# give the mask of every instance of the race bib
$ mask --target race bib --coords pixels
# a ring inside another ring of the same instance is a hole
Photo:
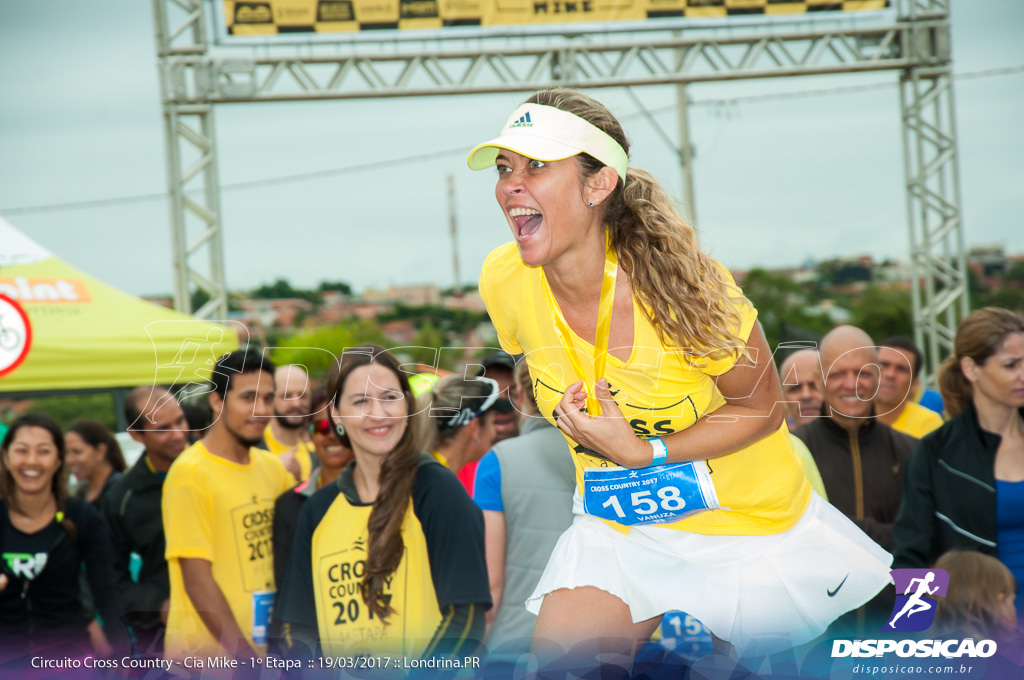
[[[664,647],[685,658],[695,660],[714,653],[710,629],[695,617],[682,611],[670,611],[664,614],[660,628],[662,637],[660,643]]]
[[[275,591],[257,591],[252,594],[252,610],[253,616],[252,637],[254,644],[262,646],[267,644],[267,640],[268,628],[273,608],[275,597]]]
[[[719,503],[715,487],[704,461],[669,464],[634,470],[618,467],[584,469],[584,511],[594,516],[628,526],[637,525],[672,523],[696,513],[714,509],[725,509]]]

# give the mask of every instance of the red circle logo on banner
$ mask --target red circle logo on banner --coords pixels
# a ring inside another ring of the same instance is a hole
[[[4,294],[0,294],[0,378],[15,370],[25,360],[31,347],[32,335],[31,325],[27,314],[18,302]]]

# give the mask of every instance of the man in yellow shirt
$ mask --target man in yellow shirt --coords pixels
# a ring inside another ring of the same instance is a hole
[[[254,446],[259,442],[266,418],[271,415],[274,396],[273,365],[256,350],[249,348],[228,354],[217,363],[211,379],[210,405],[215,420],[204,438],[181,453],[168,472],[163,491],[162,509],[170,578],[170,603],[165,642],[167,659],[213,656],[246,659],[264,655],[269,617],[274,599],[272,527],[274,500],[296,482],[275,456]]]
[[[268,450],[279,458],[288,470],[300,482],[308,479],[314,466],[313,443],[303,438],[310,420],[312,401],[308,375],[300,365],[285,365],[277,368],[274,374],[274,393],[273,416],[263,432],[263,440]]]
[[[919,371],[922,361],[922,353],[914,343],[901,335],[884,339],[879,345],[878,354],[880,370],[880,384],[875,399],[876,412],[880,420],[896,430],[917,438],[922,437],[940,427],[943,422],[939,415],[915,402],[911,396],[919,386]]]

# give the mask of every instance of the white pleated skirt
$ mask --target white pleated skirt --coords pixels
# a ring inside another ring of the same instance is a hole
[[[866,603],[892,580],[889,571],[893,557],[815,492],[800,521],[786,532],[772,535],[705,535],[653,526],[632,527],[629,535],[616,531],[582,510],[582,499],[577,491],[574,500],[574,522],[561,536],[536,588],[525,605],[536,615],[545,595],[556,590],[592,586],[613,594],[628,605],[634,623],[677,610],[692,614],[717,636],[733,645],[740,656],[759,655],[806,643],[821,635],[835,618]]]

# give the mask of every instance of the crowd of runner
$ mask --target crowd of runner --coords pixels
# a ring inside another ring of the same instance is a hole
[[[81,421],[63,432],[51,418],[34,412],[15,419],[3,440],[0,486],[0,642],[5,658],[70,648],[84,654],[180,659],[189,656],[313,658],[388,653],[406,657],[482,654],[485,668],[510,667],[530,651],[535,618],[524,607],[559,536],[571,524],[574,471],[562,435],[538,413],[534,382],[523,358],[496,351],[480,363],[413,391],[395,356],[378,346],[348,350],[322,386],[296,366],[275,369],[257,350],[235,352],[220,361],[210,395],[209,425],[191,430],[181,406],[167,389],[137,388],[124,403],[132,437],[144,450],[128,469],[115,438],[95,421]],[[858,450],[859,472],[848,455],[808,437],[806,426],[823,423],[854,439],[884,425],[879,397],[865,407],[871,416],[856,426],[830,407],[842,376],[819,368],[816,359],[806,371],[783,363],[781,379],[788,391],[806,393],[785,403],[795,441],[806,437],[811,455],[802,458],[802,469],[822,496],[840,500],[852,485],[861,487],[860,509],[842,507],[857,524],[889,526],[876,540],[896,555],[896,566],[942,566],[973,581],[991,604],[979,614],[970,602],[956,608],[954,594],[969,587],[954,577],[940,610],[949,631],[967,627],[975,635],[1015,629],[1015,589],[1020,574],[1011,512],[1004,510],[994,531],[958,532],[950,528],[988,511],[985,498],[960,499],[961,510],[936,523],[928,518],[935,504],[956,504],[950,492],[934,493],[936,459],[965,426],[980,433],[976,451],[953,447],[950,454],[963,458],[1001,450],[984,423],[993,409],[988,393],[954,406],[956,418],[926,417],[938,432],[917,445],[918,432],[892,431],[908,440],[896,474],[895,500],[881,495],[886,483],[867,461],[892,454],[874,438]],[[1010,325],[991,361],[1002,361],[1024,337],[1024,323],[1007,311],[982,309],[965,324],[984,314]],[[923,409],[913,369],[904,384],[887,385],[908,394],[899,411]],[[873,389],[882,396],[894,363],[917,363],[912,348],[901,361],[863,360],[882,366]],[[372,547],[392,541],[384,560],[371,561]],[[892,594],[874,608],[881,617],[891,610]],[[515,415],[512,426],[496,427],[499,417]],[[374,480],[359,475],[375,461]],[[891,339],[872,352],[892,349]]]
[[[496,195],[515,239],[489,256],[479,286],[503,348],[445,377],[409,373],[406,358],[380,346],[348,347],[323,378],[313,381],[300,366],[275,366],[260,349],[246,346],[217,360],[203,404],[184,406],[169,388],[135,388],[124,401],[129,436],[143,448],[129,467],[115,437],[93,419],[62,429],[45,413],[27,413],[10,422],[0,444],[0,667],[47,655],[134,659],[139,669],[220,657],[252,667],[270,658],[329,673],[341,659],[431,660],[429,668],[471,674],[509,674],[532,652],[534,665],[568,657],[578,666],[630,663],[671,612],[693,616],[715,651],[745,660],[812,643],[827,631],[848,638],[893,622],[915,607],[896,609],[889,568],[945,569],[950,583],[937,613],[937,634],[1013,638],[1017,627],[1016,586],[1024,573],[1024,318],[1006,309],[981,308],[964,319],[939,377],[940,393],[921,388],[922,352],[905,337],[876,340],[851,325],[835,328],[815,347],[793,352],[776,368],[753,309],[724,267],[698,250],[694,234],[650,175],[629,167],[626,135],[603,106],[577,92],[536,94],[512,114],[501,136],[472,150],[470,167],[498,167]],[[459,666],[467,657],[480,659],[480,669]]]

